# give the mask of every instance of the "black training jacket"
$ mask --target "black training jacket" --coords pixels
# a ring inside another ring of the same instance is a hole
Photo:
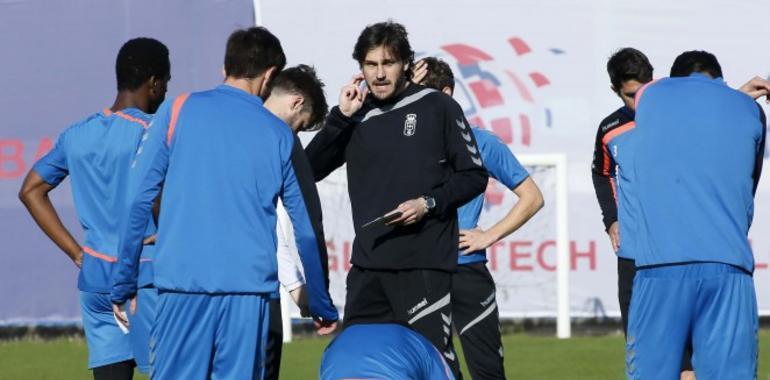
[[[356,234],[351,260],[354,265],[369,269],[435,269],[453,271],[456,267],[458,251],[458,226],[456,209],[485,190],[488,178],[482,163],[474,137],[459,105],[450,97],[440,92],[411,83],[402,93],[384,102],[378,102],[370,96],[360,111],[349,119],[335,106],[327,117],[325,127],[314,138],[306,149],[316,180],[320,181],[337,168],[347,163],[348,188],[352,206],[353,221]],[[362,229],[363,224],[396,208],[400,203],[423,195],[433,196],[437,204],[434,213],[414,225],[402,227],[390,227],[379,223]]]

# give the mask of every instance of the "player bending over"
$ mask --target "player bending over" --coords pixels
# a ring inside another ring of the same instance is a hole
[[[332,341],[326,349],[321,362],[320,379],[324,380],[359,379],[402,379],[425,380],[453,380],[454,376],[441,354],[437,350],[427,339],[410,329],[407,325],[382,323],[378,324],[357,324],[349,326]]]

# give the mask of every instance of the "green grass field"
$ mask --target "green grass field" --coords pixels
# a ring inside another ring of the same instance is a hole
[[[623,379],[624,354],[622,336],[580,337],[564,340],[546,337],[515,334],[504,336],[506,374],[512,379],[569,379],[578,380]],[[0,379],[89,379],[90,374],[85,367],[87,352],[83,339],[61,339],[50,341],[25,340],[0,343]],[[321,355],[328,339],[305,338],[285,345],[281,373],[281,379],[315,379]],[[760,335],[760,359],[758,380],[770,380],[770,331],[764,329]],[[137,375],[138,380],[147,378]]]

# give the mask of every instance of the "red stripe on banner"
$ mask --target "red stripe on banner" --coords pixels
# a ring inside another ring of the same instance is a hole
[[[491,56],[479,49],[463,44],[450,44],[442,46],[442,49],[454,57],[459,65],[470,65],[482,61],[489,61],[493,59]]]
[[[528,53],[532,51],[528,44],[518,37],[513,37],[508,40],[509,43],[513,48],[516,53],[516,54],[520,56]]]
[[[503,104],[504,102],[502,96],[495,85],[485,79],[472,82],[468,84],[471,90],[482,108],[487,108]]]
[[[499,119],[491,120],[491,129],[505,144],[509,144],[513,143],[513,130],[511,120],[507,118],[503,118]]]
[[[529,75],[536,87],[542,87],[550,84],[549,80],[546,76],[541,73],[537,72],[531,72]]]
[[[506,70],[506,72],[513,82],[519,93],[522,99],[530,103],[534,103],[534,99],[524,83],[524,82],[519,79],[513,72]]]
[[[520,114],[519,117],[520,120],[522,137],[521,136],[522,144],[526,146],[530,146],[531,142],[531,125],[528,116],[524,114]]]

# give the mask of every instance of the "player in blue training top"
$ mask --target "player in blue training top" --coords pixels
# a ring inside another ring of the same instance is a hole
[[[136,292],[135,265],[144,229],[154,201],[163,186],[154,267],[154,284],[159,291],[156,319],[152,332],[152,377],[161,379],[230,378],[263,378],[270,295],[278,290],[276,267],[276,202],[280,197],[291,218],[306,277],[310,312],[322,334],[334,329],[338,316],[328,293],[328,281],[320,258],[325,247],[306,206],[301,180],[312,184],[314,180],[301,178],[291,159],[296,138],[286,124],[265,108],[259,96],[266,96],[272,77],[285,66],[285,57],[278,39],[265,28],[255,27],[235,32],[228,38],[225,59],[225,83],[212,90],[182,95],[160,107],[137,154],[135,169],[139,186],[132,201],[120,247],[120,259],[111,296],[113,304],[123,304]]]
[[[629,173],[638,211],[633,217],[637,227],[633,254],[637,267],[631,304],[626,353],[628,379],[674,379],[678,377],[681,354],[690,339],[693,347],[693,365],[698,379],[756,379],[758,316],[753,280],[754,260],[747,236],[753,216],[753,196],[760,176],[766,131],[764,114],[759,106],[747,95],[728,87],[723,80],[720,64],[712,54],[700,51],[690,51],[678,56],[671,69],[671,77],[654,82],[637,93],[636,126],[620,146],[619,157],[629,153],[620,171]],[[625,223],[621,213],[620,226]]]
[[[323,91],[323,85],[312,67],[304,64],[282,70],[270,84],[270,94],[264,102],[264,107],[285,122],[294,132],[309,131],[319,126],[328,110]],[[307,311],[307,296],[304,277],[295,257],[298,253],[294,241],[294,234],[290,219],[283,206],[279,203],[277,234],[278,279],[300,309],[303,316],[310,315]],[[142,346],[133,351],[138,368],[141,356],[149,370],[149,329],[154,321],[154,314],[157,302],[157,289],[152,287],[151,280],[147,286],[142,285],[148,266],[142,253],[142,264],[135,263],[140,257],[134,257],[134,265],[120,265],[119,278],[135,278],[136,274],[125,272],[135,270],[140,266],[137,295],[136,296],[139,313],[127,313],[128,319],[125,323],[132,335],[138,335],[144,339],[137,339]],[[279,295],[275,294],[270,301],[270,318],[265,369],[265,379],[278,379],[281,359],[283,334],[280,301]],[[312,221],[322,226],[322,221],[320,201],[315,185],[311,181],[303,191],[306,195],[306,205]],[[296,138],[292,154],[292,159],[295,170],[303,170],[308,178],[313,175],[301,144]],[[322,227],[319,228],[319,240],[324,241]],[[116,318],[122,319],[121,310],[115,310]],[[326,263],[327,257],[320,257],[321,262]]]
[[[473,131],[484,165],[490,176],[515,193],[519,200],[504,218],[486,231],[480,229],[477,225],[484,201],[484,195],[479,195],[458,210],[460,234],[459,246],[461,250],[458,260],[457,272],[453,274],[451,295],[453,320],[458,332],[472,379],[501,379],[505,377],[499,315],[495,298],[495,283],[486,265],[485,249],[518,229],[543,207],[543,197],[538,187],[507,146],[491,132],[474,127]],[[416,66],[415,79],[425,86],[439,90],[451,97],[454,87],[454,76],[448,64],[434,57],[426,57]]]
[[[74,262],[80,269],[78,284],[83,322],[89,353],[88,367],[93,369],[94,379],[129,379],[133,376],[134,358],[129,336],[123,334],[114,319],[109,295],[111,287],[110,277],[118,253],[120,216],[129,203],[126,191],[130,166],[142,136],[150,121],[150,116],[164,99],[170,75],[169,50],[156,39],[138,38],[126,42],[118,52],[116,70],[118,94],[112,106],[71,126],[62,133],[53,149],[36,163],[25,179],[20,194],[21,199],[39,226]],[[85,240],[82,245],[76,241],[62,223],[47,194],[67,176],[71,179],[74,202],[81,226],[85,231]],[[149,216],[144,222],[147,227],[140,232],[140,238],[154,234],[154,223]],[[151,247],[146,245],[142,254],[150,255]]]
[[[320,379],[325,380],[358,379],[449,380],[454,380],[451,370],[444,359],[431,342],[408,327],[398,324],[379,323],[375,324],[358,324],[350,325],[333,340],[325,350],[320,367]]]

